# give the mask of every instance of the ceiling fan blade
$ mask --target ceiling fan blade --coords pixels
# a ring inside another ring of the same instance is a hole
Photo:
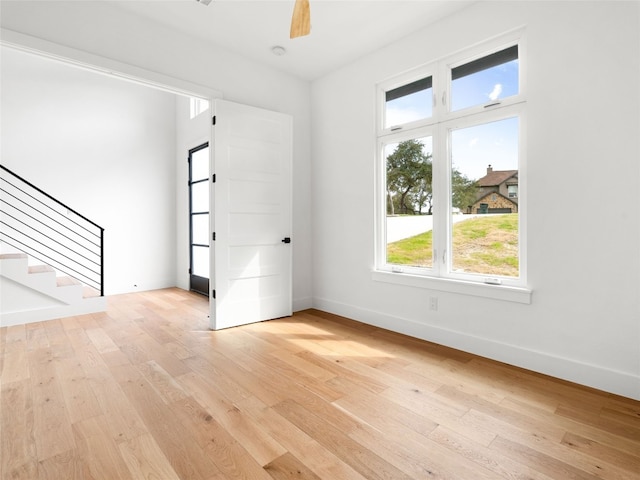
[[[310,9],[309,0],[296,0],[294,7],[290,32],[290,38],[294,38],[307,35],[310,33]]]

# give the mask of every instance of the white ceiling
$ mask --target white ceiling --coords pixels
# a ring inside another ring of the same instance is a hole
[[[213,0],[208,7],[193,0],[130,0],[109,2],[114,6],[198,38],[218,45],[256,61],[262,62],[307,80],[313,80],[328,73],[467,6],[474,2],[459,0],[311,0],[311,35],[289,40],[289,28],[295,0]],[[285,56],[275,56],[270,49],[278,44],[286,49]]]

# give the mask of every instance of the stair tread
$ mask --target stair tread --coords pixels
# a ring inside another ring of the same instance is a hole
[[[70,286],[77,285],[81,285],[81,283],[75,279],[71,277],[67,276],[56,277],[56,283],[58,287]]]
[[[51,267],[47,265],[36,265],[32,266],[29,266],[28,270],[30,274],[35,273],[42,273],[55,272],[55,270]]]
[[[6,254],[0,254],[0,259],[20,259],[27,258],[27,255],[22,253],[8,253]]]

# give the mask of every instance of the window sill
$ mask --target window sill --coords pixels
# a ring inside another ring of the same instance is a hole
[[[450,279],[427,277],[403,273],[397,273],[375,270],[372,273],[372,279],[375,281],[428,289],[460,294],[513,302],[525,304],[531,304],[532,291],[526,288],[500,285],[493,285]]]

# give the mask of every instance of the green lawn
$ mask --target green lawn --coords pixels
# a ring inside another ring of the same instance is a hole
[[[465,272],[507,276],[518,276],[519,272],[518,257],[518,214],[506,214],[504,215],[489,215],[465,220],[454,225],[453,230],[453,270],[464,270]],[[388,244],[387,249],[387,261],[392,264],[428,267],[432,267],[432,232],[430,231],[419,235]]]

